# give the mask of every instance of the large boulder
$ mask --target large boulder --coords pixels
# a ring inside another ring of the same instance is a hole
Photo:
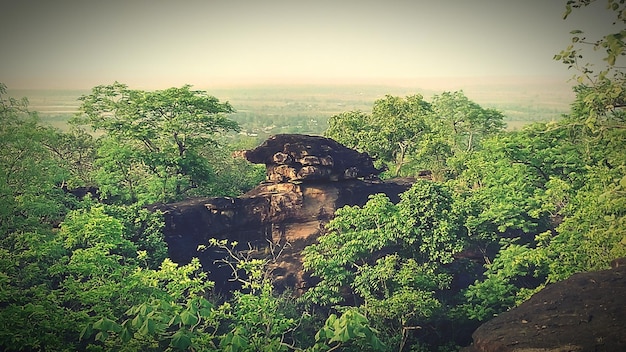
[[[397,202],[400,194],[410,188],[412,179],[397,179],[386,182],[376,182],[361,180],[349,180],[341,182],[311,183],[264,183],[241,197],[233,198],[198,198],[152,207],[163,211],[165,220],[165,239],[168,244],[170,258],[175,262],[182,264],[187,263],[194,257],[198,257],[220,290],[230,290],[228,283],[232,273],[230,267],[218,267],[215,262],[226,257],[226,252],[211,250],[198,251],[198,246],[208,244],[210,238],[225,239],[238,242],[242,250],[253,248],[263,257],[272,257],[271,267],[276,288],[294,288],[298,290],[304,290],[308,284],[303,271],[300,252],[308,245],[314,243],[327,221],[331,219],[337,209],[346,205],[365,205],[370,195],[381,193],[388,195],[392,201]]]
[[[244,157],[252,163],[265,164],[267,169],[267,180],[274,182],[301,181],[336,181],[361,178],[374,178],[383,171],[375,168],[371,157],[366,153],[362,153],[347,147],[331,139],[318,136],[314,136],[294,134],[280,134],[271,137],[258,147],[244,152]]]
[[[333,217],[337,209],[347,205],[364,205],[372,194],[384,193],[394,202],[398,202],[400,194],[412,186],[413,179],[399,179],[382,182],[376,176],[381,172],[374,167],[372,159],[366,154],[352,150],[328,138],[290,134],[271,137],[260,146],[243,154],[250,162],[267,164],[267,181],[240,197],[197,198],[152,207],[163,211],[165,219],[165,238],[168,245],[170,258],[177,263],[188,263],[194,256],[199,258],[219,290],[230,290],[231,267],[217,265],[228,253],[212,248],[198,252],[198,246],[207,244],[212,238],[239,242],[239,249],[246,250],[248,254],[271,259],[272,277],[277,288],[306,289],[308,281],[302,267],[301,251],[308,245],[314,243],[328,221]]]
[[[567,280],[550,285],[516,308],[504,313],[480,326],[473,334],[473,345],[463,351],[468,352],[532,352],[601,351],[626,351],[626,258],[614,261],[612,269],[608,270],[575,274]]]

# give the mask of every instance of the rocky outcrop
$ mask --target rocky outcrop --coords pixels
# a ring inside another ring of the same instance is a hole
[[[267,180],[274,182],[303,181],[336,181],[363,178],[374,178],[383,171],[374,167],[372,158],[368,155],[346,147],[331,139],[318,136],[313,136],[293,134],[284,134],[271,137],[255,149],[244,152],[244,157],[252,163],[265,164],[267,168]]]
[[[576,274],[566,280],[551,285],[542,290],[516,308],[504,313],[480,326],[473,334],[473,345],[463,351],[468,352],[528,352],[549,351],[553,352],[580,351],[626,351],[626,258],[613,262],[613,268],[609,270]]]
[[[258,147],[242,154],[251,162],[267,164],[267,181],[240,197],[199,198],[153,207],[164,212],[166,226],[164,230],[169,249],[170,258],[177,263],[185,263],[198,256],[219,289],[229,290],[232,268],[218,266],[215,261],[225,257],[227,253],[211,248],[201,252],[197,250],[199,245],[206,245],[211,238],[238,241],[240,248],[271,260],[272,277],[277,288],[305,289],[308,281],[302,269],[301,250],[316,240],[327,221],[331,219],[337,209],[346,205],[364,205],[372,194],[384,193],[394,202],[399,201],[399,194],[411,187],[412,179],[399,179],[383,182],[374,177],[381,172],[373,166],[372,160],[367,154],[356,152],[328,138],[299,135],[276,135]]]

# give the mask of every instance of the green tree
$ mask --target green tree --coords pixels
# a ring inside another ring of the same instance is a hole
[[[502,113],[494,109],[486,109],[466,97],[462,91],[444,92],[433,97],[431,105],[432,112],[427,119],[429,133],[422,138],[416,154],[412,156],[411,168],[418,170],[430,170],[434,179],[442,181],[455,176],[464,168],[466,158],[472,153],[480,149],[480,144],[483,139],[501,132],[505,126]]]
[[[560,126],[577,139],[577,147],[585,164],[578,182],[572,182],[565,206],[560,213],[563,219],[553,236],[543,236],[538,239],[538,250],[543,250],[550,261],[549,283],[564,279],[575,272],[607,268],[610,260],[623,255],[626,251],[626,237],[622,231],[625,213],[622,198],[626,174],[626,159],[623,152],[626,135],[626,115],[624,109],[626,105],[626,78],[623,69],[626,46],[624,42],[626,18],[626,4],[621,1],[607,0],[607,8],[614,16],[611,31],[595,39],[588,39],[581,30],[573,30],[571,45],[554,57],[577,71],[574,78],[579,85],[574,88],[576,97],[569,114]],[[564,20],[574,11],[582,12],[595,0],[568,0]],[[605,65],[597,69],[587,59],[587,48],[605,52],[603,58]]]
[[[549,259],[549,269],[548,282],[556,282],[567,278],[577,272],[607,269],[613,259],[626,256],[626,197],[626,168],[623,163],[620,168],[594,167],[586,174],[588,182],[572,196],[563,212],[565,216],[562,223],[557,227],[556,235],[539,237],[538,251],[543,252]]]
[[[110,150],[105,154],[114,161],[116,152],[111,150],[116,143],[133,154],[134,161],[132,167],[145,168],[159,183],[160,200],[177,199],[190,190],[205,185],[213,174],[211,167],[199,152],[204,148],[217,145],[216,134],[221,132],[238,131],[239,125],[224,115],[235,112],[229,103],[224,103],[202,91],[194,91],[187,85],[182,87],[150,92],[130,89],[124,84],[117,83],[107,86],[98,86],[92,89],[92,93],[81,97],[81,117],[76,119],[76,123],[88,123],[96,131],[104,131],[112,141],[103,148]],[[129,174],[135,171],[127,169],[123,178],[129,184]],[[126,151],[119,156],[126,156]]]
[[[48,273],[48,269],[64,257],[65,251],[60,242],[55,240],[56,235],[52,231],[40,229],[36,231],[22,231],[4,234],[0,238],[0,307],[0,349],[7,351],[43,350],[58,351],[72,348],[75,344],[80,326],[88,321],[88,312],[71,309],[78,303],[69,299],[65,302],[72,304],[68,307],[64,306],[64,296],[60,291],[54,289],[59,287],[59,282]]]
[[[495,239],[503,235],[510,236],[516,232],[529,233],[541,231],[559,224],[554,223],[558,218],[558,211],[565,206],[564,200],[570,196],[564,193],[555,194],[557,186],[565,183],[567,189],[578,187],[584,182],[583,174],[586,167],[579,148],[564,129],[556,128],[550,124],[533,124],[520,131],[516,131],[492,137],[483,141],[481,149],[464,160],[464,169],[454,181],[465,193],[468,212],[466,226],[472,236]]]
[[[80,187],[88,187],[95,186],[95,181],[93,180],[94,162],[96,155],[96,145],[94,137],[83,129],[72,126],[69,131],[51,131],[47,139],[42,142],[49,151],[51,155],[61,167],[63,172],[61,185],[70,190]]]
[[[150,189],[150,185],[163,185],[158,180],[159,176],[151,173],[149,169],[142,161],[141,153],[131,145],[121,143],[115,138],[104,137],[99,140],[92,175],[98,187],[100,195],[105,199],[112,200],[118,200],[123,203],[131,203],[136,202],[140,199],[151,203],[162,199],[161,197],[167,190],[154,190]]]
[[[404,344],[410,330],[428,321],[441,312],[446,303],[441,301],[442,293],[450,287],[451,274],[445,267],[454,261],[454,255],[462,250],[466,241],[463,229],[459,227],[459,219],[452,206],[453,200],[450,190],[446,186],[428,181],[420,181],[401,196],[401,200],[396,206],[383,194],[373,195],[364,207],[344,207],[338,210],[334,219],[329,222],[326,233],[319,238],[317,243],[309,246],[303,251],[305,268],[322,281],[305,293],[304,298],[321,305],[348,304],[358,305],[373,323],[375,328],[380,329],[395,344]]]
[[[266,176],[265,165],[259,164],[253,164],[241,157],[233,157],[233,154],[240,150],[252,149],[258,145],[247,143],[241,141],[237,142],[229,140],[223,142],[222,146],[213,148],[206,148],[200,151],[200,156],[206,159],[215,174],[211,183],[206,185],[203,189],[197,189],[189,193],[193,195],[205,196],[207,194],[214,194],[226,196],[238,196],[252,189],[265,180]]]
[[[430,106],[421,95],[417,94],[403,98],[388,95],[384,98],[375,101],[370,115],[358,111],[348,112],[333,116],[329,120],[329,129],[324,133],[327,137],[332,138],[345,145],[368,153],[378,161],[391,165],[395,165],[393,174],[397,176],[406,162],[406,156],[415,151],[420,140],[427,131],[425,120],[430,111]]]
[[[370,326],[367,318],[355,310],[348,310],[339,316],[332,314],[315,334],[315,339],[308,346],[293,337],[307,316],[292,316],[284,309],[285,301],[282,297],[276,296],[266,271],[267,260],[249,258],[249,253],[235,251],[236,243],[229,243],[224,240],[211,240],[210,245],[219,247],[228,253],[229,257],[225,259],[238,274],[241,270],[246,273],[245,278],[238,276],[244,284],[244,290],[234,291],[232,297],[219,303],[207,299],[207,290],[213,284],[206,281],[206,274],[199,271],[199,263],[196,258],[188,265],[180,267],[168,260],[164,261],[159,270],[147,270],[136,273],[154,288],[150,297],[136,303],[117,318],[96,317],[82,330],[81,339],[89,343],[92,349],[102,347],[106,350],[189,351],[199,350],[206,351],[325,351],[354,346],[367,350],[380,351],[383,346]]]
[[[57,185],[63,181],[66,172],[51,155],[45,144],[54,136],[54,131],[41,125],[36,113],[29,112],[27,99],[18,100],[6,96],[6,86],[0,82],[0,233],[4,234],[16,231],[29,231],[50,223],[59,221],[66,211],[63,200],[64,196],[61,190]]]
[[[466,97],[462,91],[452,93],[446,92],[435,96],[430,104],[418,94],[402,98],[389,95],[374,102],[371,115],[359,111],[345,112],[331,117],[325,135],[355,149],[366,152],[375,158],[378,162],[394,167],[393,175],[398,176],[403,169],[409,176],[425,169],[431,170],[437,179],[443,180],[445,171],[449,166],[450,158],[462,159],[462,155],[476,150],[481,139],[502,131],[505,126],[502,113],[494,109],[486,109]]]
[[[56,351],[85,349],[88,343],[79,339],[81,332],[87,326],[99,320],[111,320],[123,314],[126,309],[150,298],[166,296],[166,285],[154,273],[153,264],[163,253],[158,251],[158,242],[150,232],[157,231],[158,223],[153,223],[149,216],[138,211],[144,218],[132,216],[132,209],[120,210],[127,218],[119,220],[106,213],[106,207],[100,204],[69,212],[59,229],[39,227],[36,231],[18,231],[4,235],[0,239],[0,304],[3,308],[0,312],[0,348],[4,351],[45,350]],[[188,289],[183,274],[173,279],[163,280],[174,282],[178,285],[175,291]]]
[[[431,121],[435,130],[441,135],[448,137],[448,142],[454,151],[460,151],[469,152],[475,150],[480,139],[494,134],[503,130],[505,126],[502,113],[494,109],[487,109],[483,108],[478,104],[468,99],[461,90],[454,92],[445,92],[439,95],[435,95],[432,100],[433,119]]]
[[[572,77],[579,85],[575,88],[576,96],[570,118],[573,125],[584,130],[588,133],[596,133],[615,128],[623,129],[626,121],[626,114],[624,110],[626,103],[626,74],[623,69],[626,53],[624,39],[626,35],[626,5],[623,1],[607,0],[607,8],[614,14],[612,32],[601,36],[600,38],[590,39],[586,37],[584,32],[577,29],[571,31],[571,44],[553,58],[562,62],[578,72]],[[597,0],[568,0],[563,18],[567,19],[573,11],[583,12],[585,8]],[[590,61],[586,60],[588,47],[596,51],[604,51],[603,59],[607,64],[597,70]]]
[[[420,140],[427,131],[426,117],[430,112],[430,104],[424,100],[422,95],[417,94],[403,98],[388,95],[383,99],[376,100],[372,109],[372,122],[378,122],[373,124],[373,131],[370,142],[374,157],[395,164],[394,176],[398,176],[405,163],[407,155],[415,152]]]
[[[350,111],[331,116],[328,121],[329,128],[324,132],[325,136],[332,138],[350,148],[363,151],[367,151],[367,140],[366,138],[372,127],[369,123],[370,118],[368,114],[360,111]]]

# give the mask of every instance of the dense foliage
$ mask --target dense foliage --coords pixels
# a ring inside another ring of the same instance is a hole
[[[387,123],[394,126],[397,116],[411,117],[420,127],[413,132],[412,148],[403,149],[401,142],[391,145],[396,151],[384,160],[397,174],[412,175],[421,168],[432,170],[434,178],[452,190],[451,206],[455,220],[449,245],[461,240],[454,266],[435,265],[435,269],[459,279],[473,272],[470,285],[435,285],[443,281],[433,277],[421,282],[411,282],[410,289],[430,290],[430,294],[401,303],[403,313],[410,314],[411,307],[420,306],[420,313],[426,314],[438,306],[446,321],[465,326],[473,321],[483,321],[520,303],[548,284],[564,279],[577,272],[608,268],[612,259],[626,255],[624,192],[626,176],[624,101],[624,74],[618,65],[624,54],[624,34],[622,30],[591,42],[586,40],[580,31],[573,31],[572,45],[554,57],[579,71],[574,78],[579,84],[575,88],[576,97],[570,113],[558,122],[533,124],[519,131],[503,132],[502,116],[496,111],[485,109],[470,101],[460,92],[444,92],[423,105],[423,111],[393,108],[389,101],[402,102],[408,107],[415,97],[375,101],[372,115],[357,111],[332,116],[327,135],[372,155],[382,155],[376,138],[384,136]],[[421,245],[409,245],[409,252],[400,248],[395,234],[405,228],[404,222],[420,222],[419,214],[409,221],[399,210],[407,200],[404,196],[399,204],[393,205],[385,197],[375,196],[363,208],[343,208],[329,225],[327,234],[305,252],[306,266],[322,283],[306,294],[322,304],[358,305],[381,330],[394,325],[388,320],[396,305],[392,302],[401,302],[407,291],[393,291],[406,261],[414,260],[423,250]],[[418,325],[419,330],[411,330],[419,344],[430,343],[441,346],[443,341],[455,339],[454,333],[439,340],[424,336],[426,326],[435,326],[442,332],[436,316],[413,315],[415,320],[407,325],[400,324],[392,329],[401,346],[406,345],[407,327]],[[584,45],[606,50],[606,68],[595,72],[583,61]],[[623,4],[610,0],[608,7],[616,13],[616,24],[624,24]],[[462,261],[475,253],[482,259],[486,271],[476,270],[476,258],[469,267]],[[386,298],[384,309],[374,310],[371,289],[378,290],[378,299]],[[574,8],[586,7],[591,1],[568,1],[566,17]],[[413,234],[415,242],[429,238],[429,230]],[[410,272],[415,275],[425,270],[415,267]],[[438,216],[446,218],[449,212],[439,210]],[[438,261],[428,260],[431,267]]]
[[[393,171],[392,176],[410,175],[422,169],[427,169],[439,176],[443,176],[447,169],[446,160],[457,154],[475,150],[481,138],[494,134],[504,128],[503,115],[494,109],[486,109],[469,100],[462,91],[442,93],[433,97],[432,102],[428,102],[419,94],[403,98],[390,96],[375,101],[370,114],[359,111],[345,112],[331,117],[326,135],[352,148],[366,152]]]
[[[244,351],[302,349],[320,351],[348,346],[383,346],[363,315],[355,310],[313,319],[300,313],[292,299],[275,297],[271,283],[264,274],[265,261],[242,259],[227,242],[210,243],[232,253],[233,269],[247,273],[242,290],[226,301],[212,292],[213,285],[197,259],[184,266],[169,261],[162,233],[163,220],[159,212],[150,212],[142,206],[148,202],[175,199],[200,192],[204,195],[236,195],[259,183],[265,171],[230,157],[229,148],[223,145],[225,131],[238,128],[236,124],[219,114],[233,109],[202,92],[191,91],[188,86],[155,92],[133,91],[118,83],[111,86],[96,87],[91,95],[83,97],[82,114],[77,117],[75,127],[65,132],[42,126],[25,101],[6,97],[6,86],[0,86],[1,151],[0,216],[0,348],[4,351],[63,351],[90,350],[161,351],[165,350]],[[89,123],[97,133],[91,134],[80,128],[79,123]]]
[[[103,196],[116,198],[125,202],[149,201],[169,201],[196,194],[224,193],[218,184],[218,173],[236,175],[243,171],[254,173],[250,168],[233,172],[218,169],[228,166],[225,149],[218,137],[226,132],[239,130],[238,124],[225,116],[235,111],[228,102],[224,103],[202,91],[194,91],[188,86],[151,92],[130,89],[124,84],[116,83],[112,85],[94,87],[91,94],[81,97],[81,113],[74,120],[74,124],[89,124],[95,132],[104,132],[97,147],[96,170],[93,175]],[[233,183],[224,187],[238,186]]]
[[[0,349],[4,351],[332,351],[450,351],[469,343],[470,334],[478,324],[521,303],[537,291],[577,272],[606,269],[612,259],[626,256],[626,89],[622,67],[625,31],[621,29],[591,42],[579,31],[572,31],[572,44],[554,57],[577,71],[571,112],[558,121],[532,124],[518,131],[504,131],[503,114],[470,101],[462,92],[444,92],[428,101],[418,94],[402,98],[389,95],[374,102],[371,113],[352,111],[332,116],[326,134],[349,146],[369,153],[390,169],[389,175],[417,176],[429,169],[430,180],[417,180],[396,205],[383,195],[373,195],[365,205],[339,209],[317,242],[303,251],[305,268],[318,283],[301,297],[274,292],[266,260],[236,251],[236,243],[215,240],[205,245],[219,247],[238,276],[242,287],[228,297],[218,296],[198,260],[182,266],[168,260],[161,214],[147,211],[143,205],[198,195],[237,195],[261,181],[263,170],[231,157],[231,151],[248,146],[232,144],[228,134],[239,126],[226,116],[235,110],[228,104],[188,86],[152,92],[133,90],[122,84],[95,87],[92,93],[81,98],[81,111],[70,130],[61,131],[42,125],[26,101],[7,97],[7,88],[0,84]],[[605,52],[606,66],[596,72],[583,61],[587,46]],[[626,23],[624,2],[607,0],[618,25]],[[565,12],[582,10],[593,1],[569,0]]]

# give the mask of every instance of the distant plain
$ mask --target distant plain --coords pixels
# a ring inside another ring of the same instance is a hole
[[[327,128],[327,121],[329,117],[342,112],[357,110],[370,113],[374,101],[387,95],[402,96],[421,94],[429,101],[433,96],[446,91],[462,90],[468,98],[486,108],[494,108],[504,113],[508,130],[514,130],[532,122],[557,120],[567,113],[575,96],[567,79],[541,77],[469,78],[429,78],[400,81],[340,82],[307,84],[293,83],[263,83],[223,85],[194,85],[194,89],[203,90],[223,101],[229,101],[236,111],[231,117],[240,123],[245,133],[261,137],[278,133],[297,133],[320,134]],[[62,129],[66,129],[68,119],[77,112],[80,104],[79,97],[90,92],[89,88],[82,90],[51,90],[33,89],[13,90],[9,87],[9,95],[17,98],[26,97],[29,101],[29,110],[38,112],[42,122]]]

